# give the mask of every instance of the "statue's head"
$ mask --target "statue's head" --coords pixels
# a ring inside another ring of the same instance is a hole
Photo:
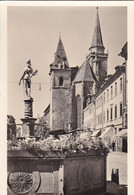
[[[28,66],[31,66],[31,60],[28,60],[27,63]]]

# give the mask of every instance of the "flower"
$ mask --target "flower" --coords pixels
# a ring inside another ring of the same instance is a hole
[[[75,137],[73,133],[68,134],[59,136],[59,139],[55,139],[52,135],[49,137],[45,139],[36,141],[36,139],[34,138],[27,138],[23,140],[16,140],[16,142],[12,142],[11,140],[8,140],[8,150],[19,150],[23,149],[24,150],[28,150],[31,148],[36,150],[40,150],[45,152],[49,151],[56,152],[58,151],[64,153],[62,154],[67,155],[76,152],[80,152],[84,153],[91,150],[97,150],[101,151],[102,154],[106,154],[110,151],[109,150],[100,139],[93,140],[89,132],[85,132],[81,133],[79,132],[75,132]]]

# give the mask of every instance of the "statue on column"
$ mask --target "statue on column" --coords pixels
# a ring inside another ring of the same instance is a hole
[[[31,66],[31,60],[29,60],[27,61],[27,65],[24,69],[24,71],[22,77],[20,79],[19,84],[20,86],[22,79],[23,81],[25,92],[25,96],[27,99],[31,99],[31,80],[32,76],[36,75],[38,71],[37,70],[35,71],[34,72]]]

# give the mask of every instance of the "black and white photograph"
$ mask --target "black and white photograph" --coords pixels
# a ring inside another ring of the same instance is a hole
[[[68,6],[56,4],[56,6],[46,5],[11,5],[7,6],[7,14],[6,18],[7,22],[7,97],[7,113],[6,117],[7,135],[7,195],[17,195],[21,194],[30,195],[128,195],[128,123],[128,62],[128,6],[112,6],[108,5],[104,6],[96,3],[96,5],[87,5],[83,6],[77,5]]]

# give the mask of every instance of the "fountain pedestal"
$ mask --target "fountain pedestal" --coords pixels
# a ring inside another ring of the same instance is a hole
[[[21,118],[22,123],[23,121],[22,128],[22,137],[34,137],[35,135],[34,127],[35,125],[35,121],[38,119],[34,118],[33,117],[33,99],[31,98],[29,99],[25,99],[24,102],[25,109],[24,112],[24,118]]]

